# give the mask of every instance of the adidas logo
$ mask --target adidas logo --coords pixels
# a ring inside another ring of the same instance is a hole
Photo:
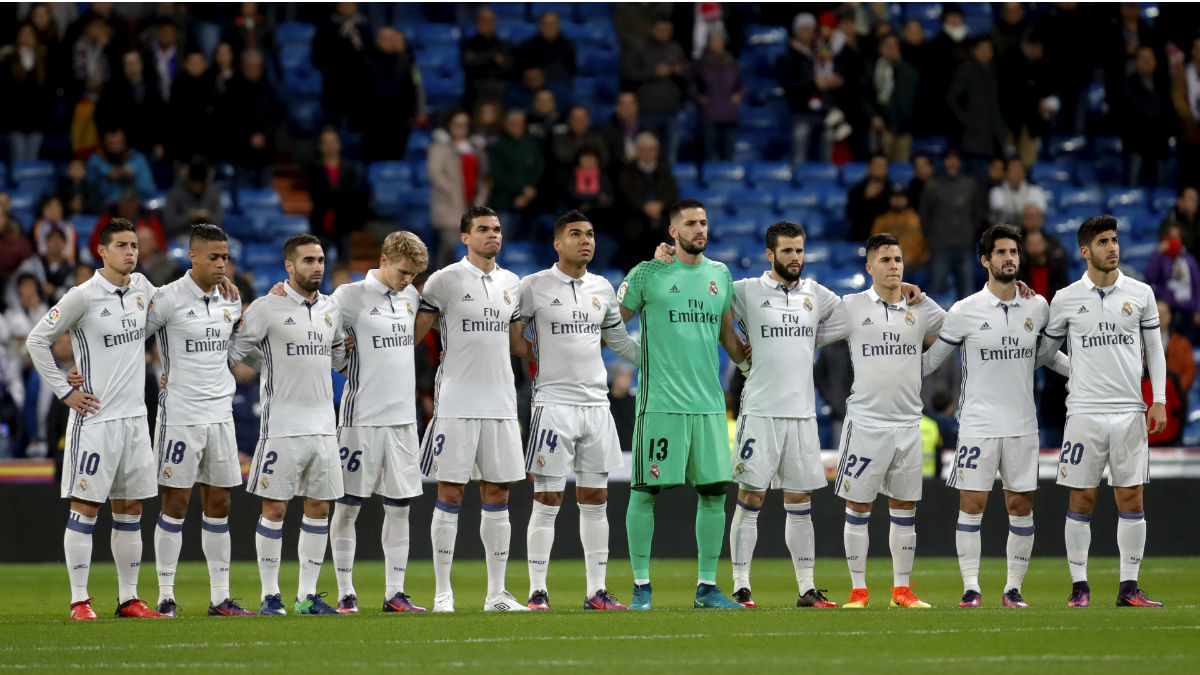
[[[870,319],[869,317],[865,319],[864,320],[861,325],[864,326],[868,326],[873,325],[873,323]]]
[[[760,306],[760,307],[764,308],[771,307],[769,300],[764,300]]]
[[[668,292],[673,294],[677,294],[680,292],[677,286],[673,285],[669,290]]]
[[[1086,307],[1087,306],[1081,306],[1078,311],[1077,314],[1089,313]]]
[[[463,296],[460,301],[466,302],[467,301],[473,301],[473,299],[469,293]]]
[[[189,310],[189,311],[185,316],[185,318],[197,318],[197,316],[194,311],[195,310]]]
[[[380,315],[378,308],[372,308],[369,314],[370,315]]]
[[[104,309],[103,309],[99,316],[102,317],[106,317],[111,316],[111,315],[110,311],[106,308]]]
[[[555,298],[550,304],[550,306],[554,307],[555,306],[561,306],[561,303],[562,304],[558,298]]]
[[[295,324],[294,320],[290,317],[288,317],[283,324],[284,325],[286,326],[291,325],[295,325]]]
[[[981,325],[980,330],[991,330],[990,325],[986,322],[985,322]]]

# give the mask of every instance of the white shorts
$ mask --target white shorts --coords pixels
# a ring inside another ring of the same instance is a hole
[[[1109,485],[1116,487],[1135,487],[1149,482],[1149,454],[1146,418],[1143,412],[1067,415],[1060,458],[1057,484],[1073,488],[1085,489],[1097,487],[1107,466]]]
[[[1036,490],[1037,483],[1040,442],[1038,433],[1021,436],[994,438],[979,438],[959,437],[959,447],[954,456],[955,465],[951,469],[946,485],[960,490],[986,492],[991,490],[997,477],[1001,479],[1003,488],[1010,492],[1030,492]]]
[[[415,423],[405,425],[387,426],[344,427],[338,430],[338,446],[345,494],[362,499],[378,494],[390,499],[404,499],[421,495],[423,491],[418,461],[418,440]]]
[[[234,422],[227,422],[195,425],[165,425],[160,423],[157,431],[156,448],[158,460],[158,482],[161,486],[173,488],[190,488],[196,483],[225,488],[237,486],[242,483],[241,467],[237,447]]]
[[[333,435],[311,435],[260,439],[256,447],[246,490],[265,499],[287,501],[298,495],[320,500],[336,500],[344,495],[341,468],[339,464],[336,440]]]
[[[739,417],[733,450],[732,480],[740,483],[743,489],[758,491],[778,487],[789,492],[810,492],[828,485],[821,456],[816,418],[776,418],[744,415]]]
[[[879,493],[900,501],[920,501],[922,494],[923,470],[923,452],[919,425],[888,427],[871,427],[846,419],[840,445],[841,450],[838,465],[836,495],[849,501],[861,503],[872,503]]]
[[[481,480],[494,483],[509,483],[521,480],[525,477],[521,448],[519,423],[514,419],[441,418],[435,416],[425,431],[422,447],[421,468],[424,475],[442,482],[464,484],[471,480]]]
[[[155,458],[150,442],[147,418],[143,416],[83,424],[84,418],[71,411],[64,452],[64,463],[61,485],[61,497],[96,503],[102,503],[110,499],[130,500],[151,498],[157,495],[158,488],[155,482]]]
[[[622,465],[622,457],[615,424],[608,406],[585,406],[542,404],[534,407],[531,415],[529,439],[525,449],[525,470],[537,476],[564,477],[570,472],[609,473]]]

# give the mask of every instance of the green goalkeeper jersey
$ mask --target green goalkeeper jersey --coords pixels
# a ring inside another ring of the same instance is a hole
[[[733,289],[731,275],[725,264],[702,257],[698,265],[650,260],[637,265],[618,289],[618,300],[624,308],[640,313],[641,366],[636,397],[638,413],[653,412],[695,414],[725,414],[724,394],[720,379],[718,353],[722,316],[730,309]]]

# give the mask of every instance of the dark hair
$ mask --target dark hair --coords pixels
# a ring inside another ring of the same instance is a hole
[[[788,221],[779,221],[769,226],[766,231],[766,248],[774,251],[780,237],[794,238],[797,237],[806,238],[806,233],[803,227],[796,223]]]
[[[59,195],[55,193],[48,193],[43,195],[39,201],[37,208],[37,214],[40,219],[42,212],[51,201],[58,201],[62,206],[63,202]]]
[[[189,247],[194,249],[198,240],[202,241],[217,242],[229,240],[226,234],[220,227],[213,224],[207,223],[195,223],[190,229]]]
[[[669,219],[672,220],[684,210],[694,208],[705,209],[704,205],[699,199],[684,199],[676,202],[669,210]]]
[[[892,233],[879,233],[871,236],[867,239],[866,244],[865,252],[868,259],[870,258],[872,252],[884,246],[901,246],[899,241]]]
[[[1109,231],[1116,231],[1118,227],[1118,222],[1116,218],[1110,215],[1101,215],[1088,218],[1082,222],[1077,231],[1077,241],[1080,247],[1090,246],[1096,237],[1100,234]]]
[[[67,241],[67,234],[64,228],[60,227],[57,225],[50,225],[46,233],[47,241],[52,236],[57,236],[63,239],[64,243]]]
[[[112,218],[101,230],[98,241],[101,246],[107,246],[112,240],[114,235],[119,232],[132,232],[136,233],[136,229],[132,223],[127,219],[123,218]]]
[[[553,236],[556,238],[561,235],[569,224],[577,222],[582,222],[591,223],[590,219],[582,212],[578,210],[570,210],[562,215],[555,221],[553,229]]]
[[[1185,184],[1180,186],[1177,190],[1176,195],[1177,198],[1182,197],[1187,190],[1191,189],[1196,190],[1196,186]]]
[[[460,220],[460,233],[464,234],[469,233],[474,219],[481,217],[498,217],[497,212],[486,206],[470,206],[463,214]]]
[[[438,116],[437,125],[440,128],[448,130],[451,122],[456,115],[461,114],[468,114],[465,110],[455,107],[448,107],[440,112]]]
[[[207,161],[203,156],[197,155],[192,158],[188,165],[187,174],[188,180],[207,183],[209,176],[209,165]]]
[[[27,281],[33,281],[38,290],[39,298],[41,295],[41,285],[39,282],[37,277],[31,273],[25,272],[18,275],[16,279],[16,288]]]
[[[1010,239],[1016,242],[1019,249],[1023,241],[1023,236],[1017,228],[1007,224],[997,224],[986,229],[981,236],[978,246],[978,252],[981,257],[986,258],[990,257],[995,249],[995,242],[1000,239]]]
[[[291,261],[300,246],[314,244],[320,245],[320,240],[312,234],[297,234],[289,238],[285,243],[283,247],[283,255],[285,260]]]

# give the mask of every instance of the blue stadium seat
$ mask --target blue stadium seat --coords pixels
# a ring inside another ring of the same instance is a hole
[[[1147,200],[1146,190],[1142,188],[1114,188],[1107,191],[1106,207],[1111,210],[1120,207],[1139,207],[1144,210],[1146,208]]]
[[[282,212],[282,201],[278,192],[273,188],[249,188],[239,190],[237,194],[237,202],[242,212],[255,211],[267,211]]]
[[[732,161],[744,164],[759,161],[763,159],[762,145],[753,141],[753,139],[739,138],[734,141],[734,146],[731,158]]]
[[[847,187],[852,187],[865,178],[867,174],[867,162],[851,162],[841,166],[841,183]]]
[[[939,158],[945,153],[949,146],[947,139],[942,136],[924,137],[914,138],[912,144],[912,155],[914,156],[923,154],[932,157]]]
[[[721,162],[708,162],[703,165],[701,173],[704,184],[710,187],[724,187],[733,190],[744,188],[746,171],[743,165],[733,162]]]
[[[1089,85],[1087,95],[1087,105],[1089,116],[1094,117],[1102,117],[1108,114],[1109,108],[1107,101],[1106,86],[1104,80],[1094,80]]]
[[[279,48],[279,60],[280,66],[285,73],[304,70],[309,70],[313,68],[311,61],[311,45],[307,43],[282,43]]]
[[[534,265],[538,264],[534,243],[526,241],[509,241],[504,244],[500,257],[504,266],[510,268],[514,265]]]
[[[793,175],[790,165],[786,162],[776,162],[758,161],[747,164],[747,182],[754,187],[785,185],[792,185]]]
[[[833,260],[837,265],[850,267],[862,264],[865,260],[865,247],[861,244],[854,242],[835,241],[832,245],[833,247]]]
[[[613,12],[613,3],[605,2],[582,2],[575,5],[576,13],[576,17],[579,22],[603,22],[608,25],[611,25]]]
[[[829,275],[821,280],[822,285],[839,294],[852,293],[864,290],[868,284],[868,278],[863,270],[854,271],[847,269],[831,270]]]
[[[10,204],[12,213],[20,222],[25,232],[29,232],[36,218],[35,213],[36,203],[41,195],[21,190],[9,192]]]
[[[498,20],[513,20],[526,21],[529,16],[527,9],[527,3],[521,2],[495,2],[490,5],[491,9],[496,13]]]
[[[1060,210],[1085,208],[1098,209],[1104,204],[1104,196],[1100,188],[1079,188],[1065,187],[1055,191],[1055,203]]]
[[[1035,183],[1044,187],[1059,185],[1070,185],[1072,181],[1072,171],[1065,165],[1053,162],[1037,161],[1032,168],[1030,179]]]
[[[804,254],[805,264],[820,264],[827,263],[834,260],[834,248],[831,243],[823,242],[807,242],[806,240]]]
[[[543,14],[547,12],[553,12],[557,14],[561,23],[572,22],[576,21],[575,7],[575,3],[567,2],[533,2],[529,4],[529,16],[532,21],[538,21]]]
[[[822,206],[827,213],[833,215],[842,215],[845,211],[847,200],[847,193],[845,189],[839,186],[831,185],[819,187],[819,189],[822,193]]]
[[[283,241],[292,236],[300,234],[306,234],[310,232],[310,224],[307,218],[297,215],[275,215],[264,220],[265,229],[273,241]]]
[[[287,111],[289,126],[293,133],[299,136],[311,136],[315,135],[323,113],[318,98],[296,98],[288,101]]]
[[[581,74],[592,75],[601,75],[608,73],[615,72],[618,66],[619,56],[615,51],[589,50],[578,55],[578,66]]]
[[[436,109],[455,104],[462,96],[464,81],[458,78],[449,78],[437,77],[423,80],[429,106]]]
[[[56,183],[56,176],[53,163],[45,160],[27,160],[14,162],[12,167],[11,178],[17,189],[39,197],[44,194],[54,190]]]
[[[1176,198],[1176,192],[1173,188],[1159,187],[1154,190],[1151,202],[1151,207],[1153,211],[1162,214],[1166,213],[1175,206]]]
[[[253,219],[238,214],[226,212],[223,222],[223,228],[228,235],[242,240],[248,242],[255,241],[261,238],[262,233],[257,230]],[[238,260],[243,260],[239,256]],[[240,263],[244,266],[245,262]]]
[[[811,210],[800,214],[785,213],[782,219],[798,222],[804,227],[807,237],[814,239],[825,239],[828,220],[824,215],[815,210]]]
[[[678,181],[687,181],[698,182],[699,176],[699,170],[696,164],[688,162],[675,163],[672,167],[672,172]]]
[[[737,241],[719,243],[708,247],[705,252],[705,256],[709,258],[723,263],[731,267],[741,267],[742,253]]]
[[[906,185],[914,178],[914,170],[912,164],[908,163],[890,163],[888,171],[888,180],[891,182],[898,182]]]
[[[426,48],[417,53],[417,62],[421,69],[423,77],[429,77],[434,74],[439,77],[453,79],[455,75],[461,71],[460,58],[457,43],[437,43]]]
[[[1052,159],[1065,155],[1072,155],[1082,152],[1087,146],[1087,138],[1084,136],[1052,136],[1047,143],[1047,150]]]
[[[715,221],[715,215],[726,212],[729,206],[730,194],[729,190],[710,188],[699,188],[692,196],[704,203],[710,219]]]
[[[746,219],[757,224],[758,229],[764,232],[767,227],[780,219],[778,214],[772,206],[756,206],[741,204],[743,205],[730,205],[736,217],[740,219]],[[720,227],[720,222],[716,224]]]
[[[562,23],[562,33],[569,39],[575,42],[578,51],[591,50],[610,50],[615,48],[615,42],[611,28],[598,23]]]
[[[1123,140],[1118,136],[1100,136],[1092,138],[1092,145],[1094,153],[1098,156],[1105,156],[1120,157],[1123,153]]]
[[[276,42],[281,45],[288,44],[311,44],[315,37],[316,27],[312,24],[296,22],[285,22],[276,26],[274,32],[274,38]]]
[[[689,197],[699,190],[702,189],[698,178],[693,177],[677,178],[677,182],[681,198],[687,198]]]
[[[771,108],[746,106],[739,111],[739,130],[774,130],[780,128],[781,124],[780,113],[777,109]]]
[[[934,2],[909,2],[903,4],[903,15],[906,20],[916,20],[920,21],[941,20],[943,10],[942,3]]]
[[[795,166],[793,172],[795,181],[803,186],[813,183],[829,183],[837,181],[839,173],[838,167],[832,163],[824,162],[803,162]]]
[[[733,190],[730,194],[730,208],[739,213],[745,210],[761,210],[773,212],[775,207],[775,194],[769,190],[752,190],[741,186]]]
[[[613,287],[615,289],[619,287],[624,280],[625,276],[625,272],[618,268],[607,268],[600,271],[599,274],[605,278]]]
[[[964,21],[968,30],[968,36],[973,37],[977,37],[987,33],[993,27],[993,20],[990,15],[974,14],[965,14]],[[964,3],[964,6],[981,5],[986,6],[986,3]]]
[[[818,187],[806,186],[776,193],[777,207],[784,214],[799,210],[814,210],[820,207],[825,192]]]
[[[89,241],[98,221],[98,217],[93,215],[81,215],[72,217],[72,222],[76,231],[77,242],[85,242]]]
[[[719,239],[754,239],[760,231],[764,231],[755,218],[738,215],[721,221],[710,228],[710,235],[720,234]]]
[[[748,269],[752,269],[758,267],[766,268],[768,265],[765,255],[765,242],[760,238],[751,237],[739,239],[739,249],[743,268]]]
[[[314,69],[304,69],[300,70],[284,72],[284,98],[295,97],[315,97],[320,95],[322,88],[322,76],[320,72]]]
[[[412,168],[411,164],[401,161],[378,161],[370,164],[368,168],[368,179],[372,184],[379,180],[400,181],[412,181]]]
[[[249,268],[259,268],[279,265],[281,256],[281,249],[279,245],[262,243],[252,243],[244,246],[242,266]]]
[[[752,24],[745,27],[744,32],[744,39],[747,45],[786,44],[788,40],[788,32],[786,28],[779,26],[773,26],[757,24]]]
[[[420,161],[423,163],[429,147],[432,143],[431,130],[415,130],[409,135],[407,151],[405,158],[409,160]]]
[[[160,211],[165,207],[167,195],[166,191],[156,191],[156,192],[142,196],[142,204],[143,208],[153,211]]]
[[[431,24],[406,26],[409,30],[409,34],[415,45],[419,55],[421,50],[438,45],[445,45],[450,44],[457,45],[461,37],[461,32],[458,26],[450,24]]]

